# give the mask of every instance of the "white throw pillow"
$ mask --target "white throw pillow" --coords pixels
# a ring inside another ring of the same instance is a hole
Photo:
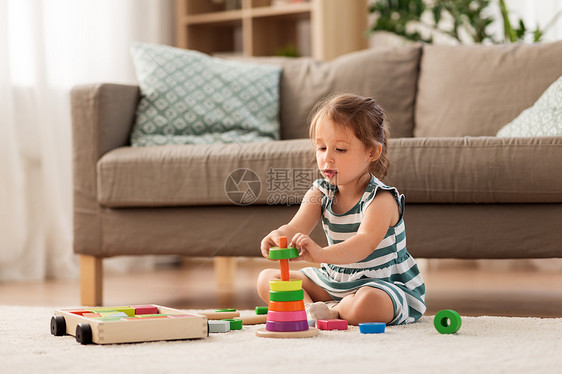
[[[132,146],[145,146],[171,144],[194,144],[259,142],[277,140],[280,134],[279,113],[279,86],[281,70],[279,66],[222,60],[195,51],[144,43],[135,43],[130,47],[139,82],[141,96],[131,137]]]
[[[526,109],[521,114],[508,124],[499,130],[497,134],[498,137],[527,137],[550,136],[562,136],[562,77],[560,77],[545,91],[532,107]]]

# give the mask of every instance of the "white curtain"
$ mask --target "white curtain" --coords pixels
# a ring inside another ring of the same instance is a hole
[[[174,0],[0,0],[0,280],[40,280],[46,277],[76,277],[78,273],[77,259],[72,253],[72,214],[71,140],[69,90],[76,84],[98,82],[137,83],[129,54],[129,43],[134,40],[172,45],[174,25]]]

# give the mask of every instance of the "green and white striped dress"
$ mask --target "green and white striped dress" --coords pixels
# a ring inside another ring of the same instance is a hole
[[[335,214],[332,209],[333,200],[337,187],[322,179],[317,180],[312,184],[322,192],[322,225],[330,245],[339,243],[355,235],[360,225],[365,211],[379,190],[386,190],[392,192],[400,208],[400,221],[394,226],[389,228],[384,238],[373,252],[366,258],[357,262],[343,265],[321,264],[321,268],[308,267],[301,270],[305,275],[329,293],[337,302],[347,295],[355,293],[359,288],[366,286],[374,287],[385,291],[390,297],[394,305],[394,319],[389,323],[395,325],[413,322],[419,319],[426,310],[425,299],[425,285],[415,261],[406,249],[406,240],[404,218],[404,195],[399,194],[397,188],[386,186],[373,175],[363,195],[356,205],[344,214]]]

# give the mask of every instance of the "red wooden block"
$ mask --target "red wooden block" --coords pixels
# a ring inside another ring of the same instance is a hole
[[[91,311],[90,310],[80,309],[66,309],[62,311],[78,315],[84,315],[86,313],[91,313]]]
[[[346,320],[338,319],[332,319],[328,320],[317,320],[317,328],[321,329],[322,330],[347,330],[348,328],[348,323]]]
[[[130,306],[135,309],[135,315],[155,314],[158,314],[159,312],[157,307],[153,305],[133,305],[135,306]]]

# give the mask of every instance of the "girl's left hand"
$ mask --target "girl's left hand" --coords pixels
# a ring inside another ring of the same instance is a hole
[[[307,235],[301,233],[297,233],[292,239],[291,245],[298,249],[300,251],[299,256],[297,260],[302,260],[310,262],[319,262],[320,252],[323,249],[316,243]]]

